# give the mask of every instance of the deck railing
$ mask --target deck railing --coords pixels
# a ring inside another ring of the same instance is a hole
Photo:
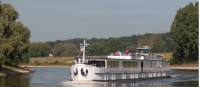
[[[164,72],[170,70],[166,67],[164,68],[143,68],[143,71],[142,68],[99,68],[101,69],[103,73],[139,73],[152,72]]]

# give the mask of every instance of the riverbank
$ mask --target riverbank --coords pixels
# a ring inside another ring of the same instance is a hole
[[[180,65],[170,65],[169,68],[172,69],[186,70],[198,70],[199,69],[199,65],[197,64],[182,64]]]
[[[5,76],[11,74],[29,74],[33,72],[33,70],[31,68],[19,66],[13,66],[3,65],[0,71],[0,76]]]
[[[24,64],[22,65],[31,66],[70,66],[74,63],[73,62],[74,57],[33,57],[35,58],[30,58],[30,62],[28,64]]]

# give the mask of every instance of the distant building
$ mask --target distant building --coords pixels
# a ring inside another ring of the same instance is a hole
[[[53,57],[53,54],[51,53],[49,53],[49,57]]]

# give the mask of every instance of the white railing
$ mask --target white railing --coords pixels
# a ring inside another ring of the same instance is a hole
[[[145,72],[143,73],[148,72],[164,72],[170,70],[167,68],[143,68],[143,71],[142,68],[98,68],[101,69],[102,72],[99,73],[138,73]]]

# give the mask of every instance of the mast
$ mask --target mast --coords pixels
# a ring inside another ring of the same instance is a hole
[[[80,45],[82,49],[83,54],[82,55],[82,62],[86,61],[85,60],[85,52],[86,48],[89,44],[88,45],[84,39],[83,44],[80,44]]]
[[[85,50],[86,44],[84,39],[83,48],[83,55],[82,60],[85,61]]]

